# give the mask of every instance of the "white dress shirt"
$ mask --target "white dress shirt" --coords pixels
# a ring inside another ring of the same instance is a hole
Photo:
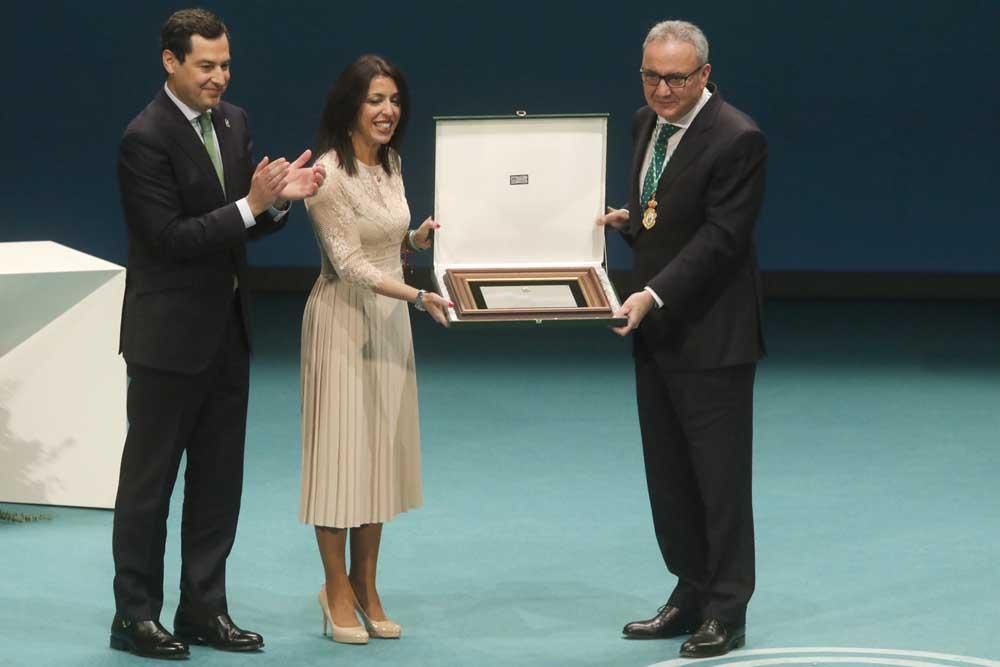
[[[668,139],[664,161],[664,170],[687,130],[697,115],[709,100],[712,94],[706,87],[700,98],[694,107],[680,119],[669,124],[680,128]],[[670,122],[659,116],[649,141],[639,176],[640,197],[642,185],[645,181],[646,174],[651,164],[655,141],[661,126]],[[652,296],[658,307],[663,307],[663,300],[647,285],[644,289]],[[642,208],[643,202],[639,202]]]

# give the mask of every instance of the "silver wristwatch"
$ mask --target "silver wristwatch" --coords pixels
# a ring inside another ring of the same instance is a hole
[[[418,291],[413,304],[415,308],[420,311],[427,311],[423,301],[424,296],[426,293],[426,291],[422,289],[418,290]]]

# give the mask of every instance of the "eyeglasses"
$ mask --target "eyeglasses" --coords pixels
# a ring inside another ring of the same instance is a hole
[[[643,84],[650,87],[657,87],[662,79],[670,89],[680,89],[686,86],[690,78],[702,70],[705,64],[703,64],[687,75],[673,73],[662,75],[654,71],[642,69],[639,70]]]

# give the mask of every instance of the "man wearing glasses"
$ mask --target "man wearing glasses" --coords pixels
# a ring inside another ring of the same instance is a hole
[[[597,222],[620,230],[633,249],[635,284],[643,288],[626,298],[619,313],[629,319],[616,333],[633,333],[638,409],[647,480],[656,536],[667,568],[679,581],[664,606],[650,619],[628,623],[622,631],[627,638],[661,638],[691,635],[680,648],[681,657],[717,657],[744,645],[746,609],[754,588],[754,546],[751,483],[753,385],[757,360],[765,354],[761,325],[761,288],[753,236],[764,193],[766,141],[754,121],[724,101],[710,78],[707,39],[698,27],[683,21],[666,21],[653,26],[644,43],[640,74],[646,105],[635,114],[632,127],[634,150],[629,208],[610,211]]]

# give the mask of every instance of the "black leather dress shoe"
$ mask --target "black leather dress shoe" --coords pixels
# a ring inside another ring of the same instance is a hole
[[[695,616],[669,604],[665,604],[660,608],[655,616],[649,619],[631,622],[625,625],[622,631],[624,636],[631,639],[648,639],[669,638],[692,633],[699,623]]]
[[[139,656],[164,659],[186,659],[189,655],[188,645],[173,636],[156,620],[145,620],[137,621],[116,614],[111,627],[110,648],[130,652]]]
[[[174,620],[175,635],[193,645],[204,645],[221,650],[232,651],[256,651],[264,646],[263,638],[259,634],[240,629],[225,612],[202,619],[194,620],[179,609]]]
[[[745,626],[728,626],[717,619],[711,618],[706,620],[690,638],[684,642],[680,650],[680,657],[699,658],[720,656],[745,645]]]

